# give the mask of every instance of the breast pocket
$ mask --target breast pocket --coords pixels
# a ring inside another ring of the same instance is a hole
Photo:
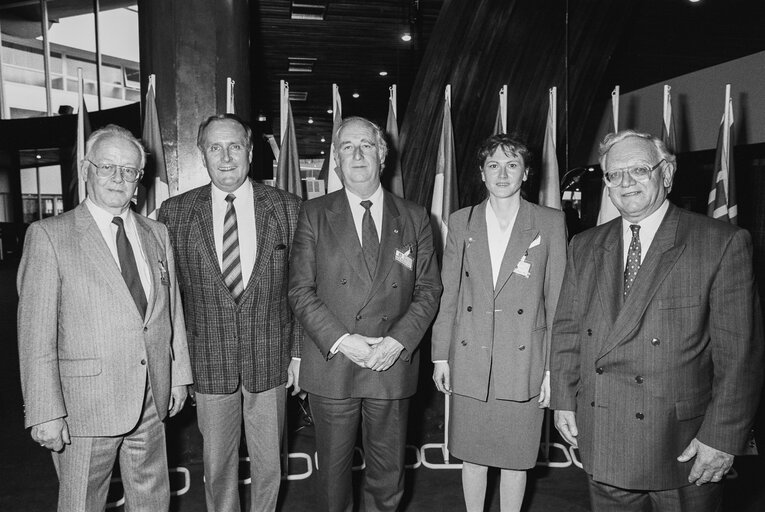
[[[100,359],[94,358],[88,359],[59,359],[59,372],[62,377],[82,377],[95,376],[101,374],[101,363]]]

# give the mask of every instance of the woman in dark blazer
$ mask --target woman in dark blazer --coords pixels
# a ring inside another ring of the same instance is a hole
[[[489,198],[476,206],[462,209],[451,215],[442,271],[444,290],[432,337],[433,378],[439,391],[447,394],[451,404],[448,445],[451,452],[463,461],[462,479],[467,511],[483,511],[488,466],[501,468],[500,500],[502,512],[520,510],[526,484],[526,470],[534,466],[537,458],[543,413],[549,402],[549,359],[552,325],[565,265],[566,236],[564,214],[560,211],[532,204],[521,198],[520,187],[528,177],[530,152],[523,143],[506,135],[495,135],[484,141],[479,151],[479,165]]]

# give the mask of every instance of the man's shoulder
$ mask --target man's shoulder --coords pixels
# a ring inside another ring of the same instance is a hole
[[[252,184],[254,197],[265,197],[275,205],[282,204],[291,209],[298,210],[302,201],[299,197],[294,194],[278,188],[253,181]]]
[[[209,193],[210,184],[206,184],[195,188],[174,196],[172,196],[164,200],[162,204],[162,208],[178,208],[190,205],[194,203],[205,193]]]
[[[383,194],[394,203],[399,210],[399,213],[403,212],[412,215],[422,216],[426,212],[424,207],[410,200],[398,196],[386,190]]]

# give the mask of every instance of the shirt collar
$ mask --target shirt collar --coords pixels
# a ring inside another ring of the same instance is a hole
[[[383,189],[381,185],[378,185],[378,187],[374,193],[366,199],[371,201],[373,205],[382,205],[383,193]],[[346,186],[344,189],[348,200],[351,205],[358,206],[363,199],[359,196],[350,191]]]
[[[666,198],[659,208],[641,221],[637,223],[632,223],[622,217],[623,232],[630,232],[630,225],[636,224],[641,227],[641,234],[649,231],[654,234],[658,229],[669,207],[669,202]]]
[[[242,199],[246,201],[253,199],[253,190],[252,185],[249,179],[246,179],[234,192],[226,192],[221,190],[211,183],[212,195],[213,202],[225,204],[227,195],[231,193],[238,199]]]
[[[114,217],[118,216],[122,218],[126,226],[132,224],[133,220],[131,213],[132,213],[131,209],[128,207],[119,215],[115,215],[96,204],[90,197],[87,197],[84,203],[93,217],[100,229],[101,228],[106,227],[110,225]]]

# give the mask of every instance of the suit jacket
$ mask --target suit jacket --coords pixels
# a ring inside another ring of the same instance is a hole
[[[138,423],[144,400],[147,372],[159,417],[164,419],[168,412],[170,387],[192,383],[183,318],[175,275],[175,266],[167,230],[155,221],[133,213],[138,234],[151,272],[152,288],[145,317],[141,318],[116,262],[87,207],[81,204],[73,210],[32,224],[28,230],[17,280],[19,294],[18,335],[22,388],[25,404],[26,427],[65,417],[71,436],[111,436],[125,434]]]
[[[302,355],[300,383],[308,391],[325,397],[338,399],[351,397],[397,399],[410,396],[416,392],[420,341],[435,315],[441,288],[433,247],[433,238],[429,218],[424,209],[385,191],[380,246],[375,277],[369,276],[345,191],[341,190],[304,203],[298,223],[291,261],[289,301],[306,333]],[[356,333],[368,336],[391,336],[404,346],[403,353],[390,369],[380,372],[360,367],[341,354],[330,355],[331,346],[345,333]]]
[[[159,220],[168,226],[175,252],[186,320],[188,340],[196,391],[209,394],[225,394],[234,392],[241,383],[249,392],[261,392],[284,384],[291,355],[298,356],[301,330],[295,321],[287,301],[289,255],[301,200],[292,194],[272,187],[252,182],[254,197],[257,253],[252,274],[237,304],[224,281],[218,260],[214,238],[211,193],[211,183],[166,200],[161,207]],[[249,235],[240,231],[240,238]]]
[[[565,221],[563,212],[522,201],[500,269],[496,287],[494,287],[485,216],[487,200],[475,207],[468,224],[471,208],[459,210],[450,216],[448,237],[442,265],[442,280],[444,288],[439,314],[433,328],[432,341],[432,360],[449,360],[452,389],[455,393],[486,401],[491,376],[497,398],[518,401],[526,401],[539,394],[544,372],[548,367],[553,320],[564,272],[566,244]],[[529,278],[513,272],[522,258],[531,265]]]
[[[749,233],[734,226],[670,206],[640,268],[627,298],[623,301],[623,247],[620,218],[576,236],[572,241],[553,334],[552,371],[552,409],[577,411],[578,441],[585,470],[596,480],[619,487],[634,489],[670,489],[685,485],[693,462],[680,463],[675,460],[695,436],[703,443],[731,454],[742,454],[755,415],[763,374],[762,319],[752,271],[752,249]]]

